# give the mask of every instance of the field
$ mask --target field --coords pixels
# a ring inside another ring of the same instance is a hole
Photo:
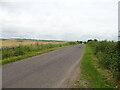
[[[0,40],[0,43],[2,43],[2,47],[13,47],[21,45],[29,45],[42,44],[61,44],[66,42],[44,42],[30,41],[21,41],[23,42],[17,41],[12,41],[8,40],[4,41]]]
[[[44,53],[55,50],[61,48],[68,46],[77,44],[77,42],[42,42],[28,41],[20,42],[16,41],[18,42],[14,41],[2,41],[3,45],[1,51],[2,49],[2,64],[5,64],[13,62],[26,58],[30,57]]]

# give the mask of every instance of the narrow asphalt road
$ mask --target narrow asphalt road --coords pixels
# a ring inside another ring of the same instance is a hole
[[[3,88],[57,88],[61,86],[61,85],[64,81],[74,69],[74,68],[77,62],[78,64],[82,58],[84,52],[85,46],[84,44],[80,44],[82,45],[69,46],[71,47],[64,48],[57,50],[44,54],[36,56],[26,59],[16,62],[6,65],[5,64],[2,68],[3,72],[2,74],[3,78]]]

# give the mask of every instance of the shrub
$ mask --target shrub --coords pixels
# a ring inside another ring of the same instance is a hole
[[[119,50],[120,44],[117,43],[119,42],[115,42],[111,41],[113,42],[109,41],[100,41],[98,42],[92,41],[88,43],[94,50],[94,53],[97,57],[99,61],[98,61],[100,65],[104,68],[109,70],[113,73],[113,77],[116,78],[117,82],[118,81],[120,80],[120,57],[119,53],[120,55]]]

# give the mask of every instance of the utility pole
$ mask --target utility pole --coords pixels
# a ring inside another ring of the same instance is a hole
[[[120,41],[120,0],[118,3],[118,41]]]

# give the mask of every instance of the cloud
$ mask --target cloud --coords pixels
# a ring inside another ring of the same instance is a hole
[[[117,2],[119,1],[111,0],[62,0],[1,0],[0,13],[1,13],[0,20],[0,25],[3,26],[3,36],[1,37],[8,38],[16,37],[25,38],[48,39],[75,40],[86,40],[90,38],[96,38],[101,40],[104,39],[113,40],[117,40],[117,32],[118,34],[117,25]]]

